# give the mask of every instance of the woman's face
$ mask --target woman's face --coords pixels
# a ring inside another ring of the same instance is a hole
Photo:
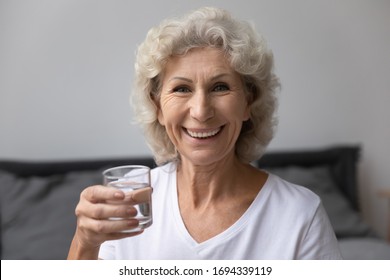
[[[240,133],[242,122],[249,119],[249,108],[240,76],[231,67],[223,52],[214,48],[195,48],[183,56],[171,57],[166,66],[163,77],[159,105],[158,119],[161,125],[165,126],[167,132],[171,140],[180,154],[183,160],[188,160],[197,165],[211,164],[233,155],[236,141]]]

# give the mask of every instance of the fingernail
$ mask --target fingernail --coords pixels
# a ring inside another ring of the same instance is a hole
[[[124,194],[123,196],[123,193],[119,192],[115,192],[114,195],[115,198],[123,198]]]
[[[139,225],[139,221],[135,219],[131,220],[128,222],[129,227],[130,226],[138,226]]]
[[[128,208],[126,211],[126,213],[132,216],[135,216],[137,214],[137,210],[134,208]]]

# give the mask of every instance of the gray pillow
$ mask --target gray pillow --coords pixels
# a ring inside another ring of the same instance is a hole
[[[336,186],[329,169],[327,166],[320,166],[307,168],[295,166],[289,166],[291,167],[266,169],[270,172],[288,181],[308,188],[320,197],[328,215],[337,237],[339,238],[346,237],[368,236],[372,235],[372,232],[368,225],[364,223],[359,214],[359,213],[354,210],[349,202]]]
[[[47,177],[35,177],[21,178],[6,172],[0,170],[0,191],[2,246],[2,259],[65,259],[76,227],[76,218],[74,212],[76,206],[78,202],[81,191],[86,187],[90,185],[100,183],[102,179],[100,171],[80,172],[76,172],[63,175],[54,175]]]
[[[340,240],[339,245],[340,249],[343,259],[350,260],[390,260],[390,244],[383,240],[376,238],[361,238],[347,238]]]

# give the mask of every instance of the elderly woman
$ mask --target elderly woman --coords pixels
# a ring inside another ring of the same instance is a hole
[[[113,189],[100,186],[87,187],[82,193],[76,210],[78,225],[69,253],[69,259],[320,259],[340,259],[336,238],[319,198],[307,189],[292,184],[252,166],[250,162],[260,158],[272,137],[275,123],[274,114],[276,103],[275,92],[279,85],[277,77],[273,74],[273,58],[264,41],[248,23],[233,19],[226,11],[213,8],[202,8],[181,19],[164,21],[157,27],[150,30],[143,44],[139,47],[136,64],[136,85],[133,101],[136,114],[159,166],[152,170],[153,204],[154,224],[149,228],[126,234],[122,230],[138,228],[134,208],[125,203],[125,195]],[[118,220],[109,220],[114,214],[126,219]]]

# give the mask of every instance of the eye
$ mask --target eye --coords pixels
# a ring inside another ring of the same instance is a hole
[[[177,88],[176,86],[173,90],[173,92],[182,93],[186,93],[190,92],[190,89],[188,87],[182,86],[178,86]]]
[[[216,85],[213,89],[213,91],[218,91],[216,92],[224,91],[228,91],[229,89],[229,87],[225,84],[220,84]]]

